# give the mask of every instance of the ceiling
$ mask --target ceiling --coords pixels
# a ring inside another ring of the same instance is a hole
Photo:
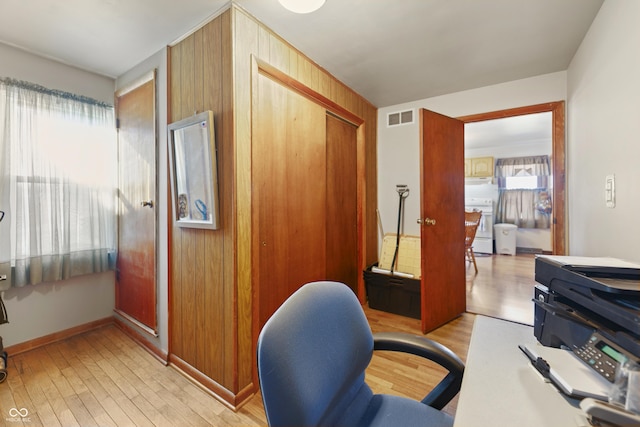
[[[469,89],[565,70],[604,0],[330,0],[317,12],[301,16],[284,10],[276,0],[233,0],[236,4],[245,9],[340,80],[378,107],[383,107]],[[204,22],[229,4],[225,0],[0,0],[0,41],[13,46],[90,71],[115,78]]]
[[[551,148],[552,140],[553,120],[551,111],[531,114],[467,123],[464,128],[465,144],[465,149],[490,148],[509,146],[513,147],[513,143],[539,143],[543,142]]]

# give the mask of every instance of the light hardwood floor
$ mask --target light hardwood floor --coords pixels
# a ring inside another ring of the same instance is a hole
[[[164,366],[115,326],[107,326],[102,328],[27,352],[9,357],[7,382],[0,384],[0,422],[8,426],[24,425],[31,426],[229,426],[264,425],[264,414],[254,414],[249,410],[236,413],[229,410],[172,368]],[[11,408],[29,411],[24,423],[20,416],[11,417]]]
[[[467,295],[467,311],[472,313],[481,314],[525,324],[533,325],[534,307],[532,300],[534,293],[535,282],[534,273],[535,255],[529,254],[517,254],[516,256],[504,255],[476,256],[478,271],[476,275],[472,264],[467,263],[466,277]]]
[[[108,326],[24,353],[9,356],[8,379],[0,385],[0,426],[190,426],[266,426],[260,394],[255,396],[236,413],[230,410],[172,368],[164,366],[115,326]],[[532,323],[533,309],[531,298],[533,294],[533,255],[509,256],[477,257],[479,272],[476,276],[471,266],[467,268],[468,311],[523,323]],[[444,370],[415,356],[377,351],[366,373],[367,381],[375,392],[395,394],[420,400],[443,377]],[[426,336],[448,346],[465,361],[475,314],[466,313]],[[420,321],[364,307],[373,331],[401,331],[420,334]],[[455,415],[457,396],[444,410]],[[24,419],[12,409],[29,411]]]
[[[193,426],[260,426],[266,423],[260,395],[255,396],[236,413],[230,410],[172,368],[164,366],[115,326],[111,325],[18,355],[10,355],[7,380],[0,385],[0,425],[13,426]],[[388,352],[379,352],[374,358],[367,372],[367,380],[375,392],[385,392],[420,399],[439,381],[443,374],[438,368],[413,356],[403,356]],[[428,335],[448,346],[465,360],[474,315],[466,314]],[[420,321],[364,308],[374,331],[395,330],[419,333]],[[444,410],[454,414],[457,398]],[[16,410],[28,413],[23,418]]]

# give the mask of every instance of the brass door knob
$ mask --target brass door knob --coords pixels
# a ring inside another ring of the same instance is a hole
[[[417,222],[418,224],[429,225],[435,225],[437,220],[426,217],[423,221],[422,219],[418,219]]]

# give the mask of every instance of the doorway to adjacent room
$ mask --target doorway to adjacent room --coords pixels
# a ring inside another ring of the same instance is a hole
[[[467,311],[500,318],[526,324],[533,324],[533,306],[532,299],[535,285],[534,272],[535,255],[531,253],[518,253],[514,256],[492,254],[492,255],[476,257],[478,268],[478,274],[471,268],[467,267],[466,273],[467,299]],[[564,255],[566,250],[565,209],[566,198],[565,179],[565,134],[564,101],[555,102],[468,116],[459,118],[466,124],[545,113],[551,113],[551,129],[546,129],[551,138],[551,148],[550,152],[552,187],[550,192],[553,205],[550,221],[551,237],[550,252],[556,255]]]
[[[550,167],[552,184],[550,193],[553,206],[550,221],[551,234],[552,238],[551,251],[554,255],[564,255],[566,251],[566,193],[565,170],[565,101],[553,102],[467,116],[457,118],[466,124],[514,117],[518,117],[540,113],[551,112],[551,144]]]

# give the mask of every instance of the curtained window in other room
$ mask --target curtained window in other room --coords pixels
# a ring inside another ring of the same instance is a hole
[[[61,280],[80,275],[104,271],[113,268],[116,244],[115,189],[116,155],[116,142],[113,107],[91,99],[12,79],[0,79],[0,209],[7,213],[0,227],[0,274],[6,274],[9,280],[1,282],[5,287],[26,285]]]
[[[495,169],[499,190],[499,196],[496,217],[496,223],[509,223],[514,224],[521,228],[538,228],[542,229],[550,227],[551,199],[549,188],[550,176],[549,156],[531,156],[501,159],[497,159]]]

